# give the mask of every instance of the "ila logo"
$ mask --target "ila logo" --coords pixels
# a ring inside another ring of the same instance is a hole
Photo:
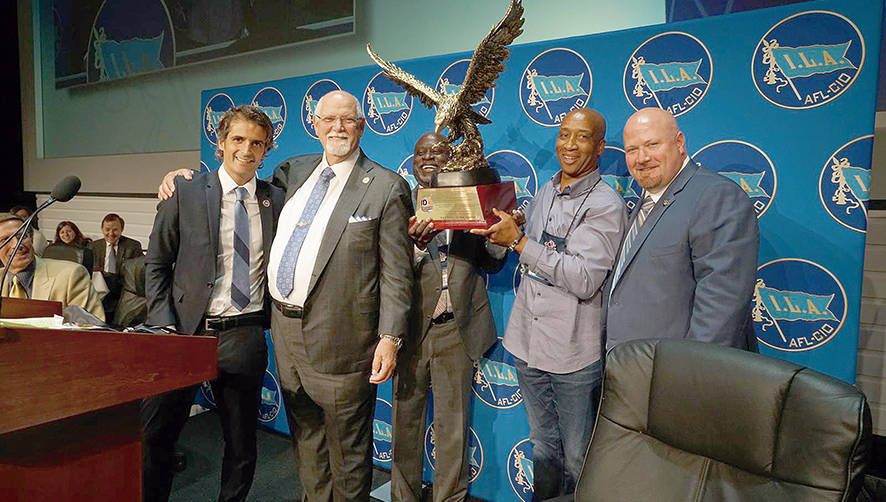
[[[864,63],[865,45],[859,30],[850,20],[836,13],[824,11],[807,11],[790,16],[777,23],[765,34],[756,47],[752,62],[752,74],[755,86],[763,97],[777,106],[790,109],[806,109],[816,107],[834,100],[853,84]]]
[[[259,407],[258,420],[264,423],[269,423],[274,421],[278,415],[281,408],[281,389],[277,380],[271,372],[266,369],[263,378]]]
[[[479,438],[473,429],[474,428],[468,427],[467,450],[468,467],[470,472],[468,483],[473,483],[479,476],[483,469],[484,461],[484,450]],[[432,423],[426,428],[425,441],[425,457],[432,470],[436,470],[436,446],[438,439],[435,433],[434,423]],[[440,440],[447,441],[446,437]]]
[[[737,183],[751,200],[758,219],[768,210],[776,193],[777,185],[776,170],[771,160],[765,152],[753,144],[738,140],[726,140],[712,143],[700,149],[692,158],[703,166],[713,170]]]
[[[281,135],[286,123],[287,111],[285,99],[280,91],[273,87],[266,87],[257,92],[251,103],[254,106],[258,108],[268,116],[272,123],[275,140]]]
[[[204,136],[213,145],[217,145],[217,135],[219,123],[225,112],[234,107],[234,101],[226,94],[220,93],[213,96],[207,103],[204,110],[202,119]]]
[[[413,97],[409,95],[396,84],[392,82],[379,71],[368,83],[363,94],[362,105],[367,125],[376,133],[380,135],[390,135],[399,131],[406,123],[410,117],[413,105]]]
[[[528,439],[524,439],[516,444],[509,453],[507,462],[508,476],[511,486],[518,498],[523,502],[532,502],[534,493],[533,448],[531,441]]]
[[[507,409],[515,407],[522,402],[522,395],[519,388],[515,369],[513,365],[513,357],[502,346],[498,341],[490,351],[475,364],[472,385],[474,394],[487,405],[499,409]]]
[[[437,91],[449,95],[458,93],[465,78],[470,63],[470,59],[463,59],[455,62],[445,69],[438,79],[436,86]],[[472,109],[479,114],[485,117],[489,115],[495,95],[494,91],[495,87],[489,87],[486,92],[485,96],[478,101],[472,104]]]
[[[844,226],[858,232],[865,233],[867,225],[867,216],[871,175],[871,162],[873,146],[873,135],[866,135],[851,141],[841,147],[829,157],[822,170],[819,182],[819,194],[821,202],[831,217]]]
[[[623,149],[607,145],[598,162],[601,178],[605,182],[619,194],[622,196],[629,211],[633,210],[636,206],[639,200],[642,189],[630,175],[627,166]]]
[[[392,457],[392,404],[381,398],[376,398],[375,416],[373,422],[373,459],[377,462],[385,464],[390,464]]]
[[[321,97],[329,92],[342,89],[337,83],[328,79],[322,79],[313,83],[306,92],[303,98],[301,109],[301,117],[303,126],[308,135],[317,140],[318,138],[313,126],[313,119],[318,101]]]
[[[558,126],[567,113],[586,106],[592,91],[592,73],[586,60],[575,51],[564,48],[554,48],[543,52],[534,58],[523,71],[520,83],[520,100],[524,111],[529,118],[540,125],[551,127]]]
[[[680,116],[693,108],[702,100],[711,84],[713,76],[713,68],[712,59],[708,50],[702,42],[693,36],[682,32],[667,32],[652,37],[638,47],[627,62],[623,79],[625,96],[635,111],[645,107],[657,107],[668,111],[675,116]]]
[[[113,80],[162,69],[174,66],[176,49],[172,22],[164,2],[156,1],[104,1],[94,19],[88,43],[86,71],[88,82],[93,82]]]
[[[845,291],[835,276],[821,265],[804,259],[779,259],[768,262],[758,268],[754,294],[752,316],[758,341],[770,347],[785,351],[804,351],[820,347],[837,335],[845,319],[847,301]]]
[[[414,175],[413,168],[413,159],[414,155],[411,154],[403,160],[398,167],[396,171],[402,177],[406,180],[410,187],[410,189],[414,189],[419,185]]]

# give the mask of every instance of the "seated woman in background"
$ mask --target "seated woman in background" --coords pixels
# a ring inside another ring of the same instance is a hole
[[[82,264],[91,274],[94,260],[93,253],[88,249],[89,239],[85,238],[75,223],[68,221],[63,221],[58,224],[54,242],[48,246],[44,252],[44,257],[71,261]]]

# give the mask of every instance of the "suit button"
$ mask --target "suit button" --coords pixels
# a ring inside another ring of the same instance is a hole
[[[207,282],[207,286],[208,288],[212,288],[213,287],[213,283],[211,282]]]

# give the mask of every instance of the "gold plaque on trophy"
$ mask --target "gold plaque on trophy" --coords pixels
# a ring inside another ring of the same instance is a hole
[[[468,186],[454,186],[434,188],[418,188],[416,200],[416,220],[433,220],[435,230],[487,228],[500,220],[493,212],[493,208],[508,212],[516,208],[516,195],[514,181]]]

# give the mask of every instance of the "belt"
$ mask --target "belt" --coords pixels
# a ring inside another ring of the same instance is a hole
[[[285,317],[290,318],[303,318],[304,314],[303,308],[298,306],[286,304],[275,299],[272,299],[273,304],[276,309]]]
[[[265,314],[262,310],[234,316],[216,317],[207,317],[204,319],[203,326],[206,331],[224,331],[243,326],[262,325],[265,323]]]
[[[432,319],[431,323],[437,325],[442,324],[454,319],[454,312],[445,312]]]

